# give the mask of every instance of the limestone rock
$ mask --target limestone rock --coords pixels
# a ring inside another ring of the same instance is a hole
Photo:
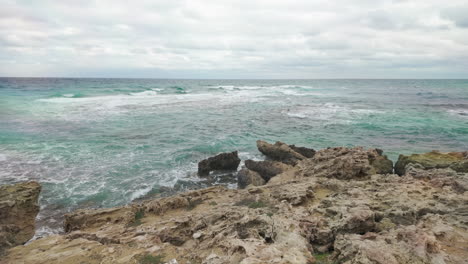
[[[267,182],[273,177],[283,172],[291,169],[292,167],[289,165],[285,164],[281,162],[273,161],[261,161],[246,160],[245,165],[248,169],[258,173],[263,179]]]
[[[247,187],[248,185],[259,186],[264,185],[266,182],[257,172],[244,168],[239,171],[237,175],[238,183],[238,188],[242,189]]]
[[[176,259],[178,263],[242,264],[275,263],[320,263],[323,256],[327,256],[330,263],[360,264],[383,263],[397,264],[410,263],[431,264],[435,263],[456,264],[465,263],[468,258],[468,199],[467,192],[455,187],[454,183],[464,180],[465,174],[449,169],[424,170],[420,168],[408,169],[404,177],[392,174],[373,174],[383,168],[388,173],[387,165],[374,167],[376,159],[383,164],[389,164],[380,150],[365,150],[361,148],[337,148],[319,151],[312,158],[300,160],[295,167],[276,161],[260,163],[265,171],[276,164],[286,170],[266,184],[245,189],[229,189],[219,186],[182,193],[168,197],[144,201],[117,208],[78,211],[67,215],[67,234],[46,237],[27,244],[9,249],[0,259],[0,263],[48,264],[63,263],[141,263],[144,258],[157,260],[163,263]],[[279,183],[274,180],[279,177],[284,177]]]
[[[230,153],[222,153],[210,158],[203,160],[198,163],[198,175],[205,176],[209,175],[210,171],[219,170],[237,170],[240,160],[237,153],[239,152],[235,151]]]
[[[468,152],[456,152],[444,153],[436,151],[426,153],[422,154],[413,154],[409,156],[404,155],[400,155],[395,165],[395,173],[399,175],[404,175],[406,172],[406,166],[410,164],[416,165],[415,164],[419,165],[423,169],[433,169],[450,168],[458,172],[463,172],[468,173]]]
[[[315,153],[315,150],[303,147],[297,147],[293,145],[288,145],[284,143],[279,141],[274,144],[270,144],[264,141],[258,140],[257,143],[257,147],[260,152],[270,159],[275,161],[279,161],[287,164],[294,165],[300,160],[313,157]]]
[[[385,156],[381,155],[381,151],[374,149],[365,150],[364,148],[360,147],[351,148],[340,147],[336,148],[329,148],[318,151],[313,158],[302,161],[297,165],[302,169],[304,176],[329,177],[340,179],[362,179],[370,176],[374,174],[383,174],[392,173],[392,161]]]
[[[12,185],[6,185],[0,186],[0,252],[7,248],[14,246],[23,244],[32,238],[35,232],[35,218],[39,211],[38,198],[40,193],[41,187],[38,182],[26,182]]]

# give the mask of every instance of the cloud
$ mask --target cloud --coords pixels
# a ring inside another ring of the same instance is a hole
[[[0,12],[0,76],[68,76],[186,78],[385,78],[468,77],[467,57],[468,51],[468,22],[465,15],[468,10],[462,8],[465,0],[453,0],[449,3],[433,0],[424,1],[368,0],[333,1],[317,0],[259,0],[253,1],[215,0],[199,1],[177,0],[168,1],[142,0],[137,2],[102,0],[63,1],[55,0],[31,1],[22,0],[4,0]]]
[[[458,26],[464,28],[468,28],[468,5],[464,5],[466,6],[461,6],[450,8],[444,9],[441,13],[443,18],[444,18],[448,19],[452,21]]]

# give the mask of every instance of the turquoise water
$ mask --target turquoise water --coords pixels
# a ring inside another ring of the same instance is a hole
[[[222,151],[239,150],[242,159],[261,158],[255,147],[255,140],[282,141],[318,149],[331,146],[364,146],[382,148],[394,161],[400,153],[422,152],[432,150],[455,151],[468,150],[468,80],[163,80],[141,79],[27,79],[0,78],[0,184],[34,179],[42,183],[43,191],[40,200],[42,211],[40,217],[47,218],[47,212],[72,210],[82,206],[108,207],[127,203],[160,186],[173,186],[178,179],[197,181],[196,165],[199,160]]]

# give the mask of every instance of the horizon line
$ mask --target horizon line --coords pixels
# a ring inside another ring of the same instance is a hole
[[[356,78],[352,77],[348,78],[165,78],[159,77],[155,78],[151,77],[67,77],[45,76],[41,77],[11,76],[0,76],[0,79],[55,79],[137,79],[160,80],[468,80],[468,78]]]

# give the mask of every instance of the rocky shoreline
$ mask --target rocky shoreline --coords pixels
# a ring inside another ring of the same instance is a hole
[[[84,209],[65,215],[64,234],[45,237],[21,246],[34,235],[30,231],[37,213],[37,199],[40,189],[36,182],[0,187],[0,238],[7,242],[0,245],[5,251],[0,258],[0,263],[186,263],[222,264],[226,263],[326,263],[370,264],[425,263],[468,263],[468,152],[441,153],[437,151],[407,156],[401,155],[395,165],[379,149],[351,148],[340,147],[317,150],[277,142],[273,144],[258,140],[257,147],[266,157],[265,161],[244,161],[245,166],[235,173],[240,162],[236,152],[220,154],[199,163],[199,177],[211,177],[211,171],[235,171],[229,176],[238,182],[239,190],[217,186],[176,194],[169,197],[138,201],[126,206],[106,209]]]

